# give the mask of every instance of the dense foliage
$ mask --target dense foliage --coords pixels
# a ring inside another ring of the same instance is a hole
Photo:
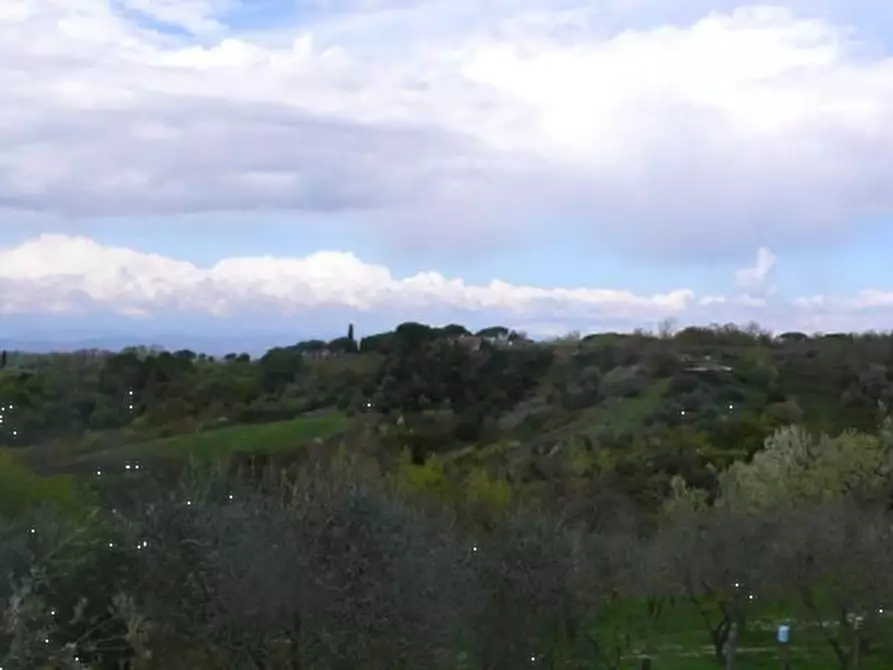
[[[19,446],[50,442],[117,445],[143,439],[204,432],[227,425],[270,422],[322,411],[342,411],[375,425],[374,441],[394,453],[410,447],[417,464],[433,453],[452,453],[472,445],[480,459],[497,462],[511,480],[566,482],[574,472],[590,478],[592,470],[620,472],[624,490],[641,498],[665,496],[670,479],[677,474],[704,487],[715,486],[715,470],[753,454],[776,428],[793,423],[833,435],[847,429],[873,430],[893,393],[893,336],[877,334],[813,336],[793,332],[774,337],[755,327],[686,328],[675,333],[596,334],[536,343],[500,325],[472,334],[459,324],[438,328],[406,322],[392,331],[355,341],[352,335],[327,342],[314,340],[272,349],[257,359],[234,353],[218,359],[189,351],[172,352],[131,349],[117,353],[85,352],[40,356],[11,352],[0,376],[0,445]]]
[[[755,327],[688,328],[675,333],[596,334],[536,343],[500,325],[473,334],[458,324],[440,328],[405,322],[393,331],[354,341],[352,325],[346,337],[272,349],[258,359],[235,353],[219,359],[189,351],[130,350],[46,355],[8,352],[0,361],[0,514],[0,570],[5,574],[0,636],[1,668],[297,668],[315,670],[418,668],[628,668],[651,655],[656,670],[710,667],[678,650],[709,646],[713,666],[736,653],[775,653],[771,629],[785,620],[798,630],[797,652],[811,668],[890,667],[893,584],[886,567],[893,558],[893,430],[885,409],[893,393],[893,335],[771,335]],[[187,455],[205,463],[185,468]]]
[[[888,424],[877,434],[815,439],[800,429],[780,429],[757,458],[725,472],[715,501],[678,479],[656,519],[593,529],[546,500],[507,504],[497,495],[485,500],[444,489],[414,475],[420,467],[407,464],[388,475],[350,451],[322,452],[291,472],[268,469],[249,477],[193,469],[173,488],[161,485],[112,509],[87,507],[81,517],[38,509],[0,529],[0,567],[6,575],[0,619],[0,664],[4,668],[242,668],[335,670],[408,668],[506,670],[521,668],[622,668],[651,655],[661,668],[703,668],[765,646],[776,623],[793,624],[797,638],[796,657],[819,669],[864,667],[883,668],[893,662],[893,623],[885,613],[893,601],[893,521],[887,501],[893,479],[893,435]],[[680,622],[714,653],[670,665]],[[850,467],[838,468],[841,452],[856,455]]]

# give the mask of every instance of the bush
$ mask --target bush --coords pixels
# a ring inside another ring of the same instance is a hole
[[[677,397],[684,396],[693,392],[704,384],[697,375],[685,373],[681,373],[672,377],[667,392],[668,396],[673,397]]]
[[[337,457],[328,466],[318,463],[296,481],[278,480],[270,475],[253,484],[217,477],[182,486],[176,494],[140,509],[136,522],[150,543],[146,553],[153,568],[143,576],[133,598],[139,612],[153,623],[151,638],[155,667],[176,667],[186,653],[200,655],[210,667],[240,667],[241,663],[255,663],[255,667],[364,668],[450,668],[468,611],[463,604],[469,593],[464,546],[450,531],[454,524],[439,514],[430,515],[373,483],[359,470]]]
[[[0,665],[5,668],[82,668],[79,662],[105,664],[93,667],[112,667],[135,655],[130,639],[138,624],[129,605],[131,594],[135,593],[138,575],[142,572],[140,546],[132,528],[96,514],[80,518],[75,524],[52,513],[31,513],[26,524],[7,525],[0,530],[0,565],[5,577],[0,588],[5,607],[0,613],[0,620],[5,623],[0,640]]]

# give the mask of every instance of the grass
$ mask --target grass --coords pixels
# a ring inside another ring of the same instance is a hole
[[[342,433],[350,426],[350,420],[341,413],[328,413],[320,416],[304,416],[287,420],[258,424],[236,424],[200,433],[192,433],[148,440],[141,438],[131,430],[106,431],[98,432],[81,441],[57,441],[23,447],[0,449],[0,457],[6,457],[33,473],[46,476],[61,474],[78,474],[102,463],[111,463],[142,457],[152,457],[170,460],[224,461],[236,453],[282,453],[304,445],[316,439],[325,439]]]
[[[210,461],[227,458],[237,453],[280,453],[306,444],[315,439],[325,439],[343,432],[348,424],[348,419],[342,415],[335,414],[323,417],[311,418],[301,417],[289,420],[259,424],[239,424],[203,433],[183,435],[137,443],[112,449],[107,449],[83,455],[76,459],[76,463],[86,463],[144,457],[195,459],[199,461]]]
[[[668,644],[657,648],[651,655],[652,661],[652,670],[716,670],[721,667],[714,655],[713,649],[709,645],[689,644]],[[742,643],[736,655],[736,670],[777,670],[781,665],[780,649],[772,634],[766,634],[764,644]],[[792,670],[838,670],[839,666],[829,646],[821,641],[815,640],[808,644],[791,644],[790,657]],[[868,656],[860,659],[859,670],[889,670],[893,665],[893,659],[888,653]],[[640,658],[627,658],[620,667],[624,670],[640,670]]]
[[[647,651],[652,660],[652,670],[704,670],[720,668],[709,639],[708,631],[693,606],[686,602],[679,602],[656,620],[650,620],[645,614],[644,603],[627,601],[607,610],[595,630],[604,635],[610,625],[618,625],[621,630],[630,632],[634,640],[633,651],[621,666],[621,670],[639,670],[641,657]],[[821,630],[798,619],[796,606],[767,604],[750,613],[750,618],[739,642],[736,664],[737,670],[775,670],[781,666],[779,645],[776,640],[777,624],[784,622],[792,625],[790,656],[792,670],[837,670],[838,664],[830,646],[823,637]],[[859,670],[885,670],[893,667],[893,647],[889,642],[893,637],[893,620],[887,619],[882,630],[875,636],[875,640],[884,646],[860,659]]]
[[[548,439],[571,435],[591,433],[593,429],[600,430],[607,429],[616,434],[627,434],[640,429],[646,419],[658,409],[666,393],[670,380],[665,378],[654,380],[640,396],[628,398],[618,398],[616,402],[609,405],[601,405],[581,411],[573,421],[557,428],[547,434]]]
[[[47,505],[64,512],[79,510],[83,492],[78,489],[72,478],[62,475],[51,477],[42,477],[32,472],[7,453],[0,453],[0,519],[8,520],[17,518],[29,510],[38,506]]]

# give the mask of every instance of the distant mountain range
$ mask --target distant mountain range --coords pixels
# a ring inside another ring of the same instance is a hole
[[[246,352],[253,355],[260,355],[271,347],[292,344],[302,339],[290,334],[218,337],[182,334],[154,334],[148,337],[142,337],[136,333],[124,333],[80,338],[75,335],[59,335],[53,336],[46,333],[36,333],[32,335],[18,335],[14,337],[0,337],[0,349],[43,353],[92,349],[115,351],[131,346],[159,346],[172,351],[182,349],[188,349],[213,355],[222,355],[232,352]]]
[[[102,309],[81,313],[47,314],[0,314],[0,348],[32,352],[71,351],[82,349],[102,349],[116,351],[128,346],[160,346],[168,350],[187,349],[212,355],[222,355],[230,352],[259,354],[275,346],[283,346],[309,339],[330,340],[347,334],[348,326],[354,324],[357,338],[393,329],[401,322],[412,320],[435,324],[460,323],[474,330],[500,323],[505,315],[468,310],[450,310],[424,316],[406,311],[398,313],[369,312],[345,307],[315,307],[299,314],[277,315],[261,309],[228,317],[215,317],[204,314],[196,315],[174,312],[154,314],[148,318],[137,318]]]
[[[0,348],[39,353],[57,351],[73,351],[83,349],[99,349],[117,351],[129,346],[148,346],[157,345],[169,350],[188,349],[213,355],[221,355],[231,352],[244,352],[259,354],[274,346],[289,345],[301,340],[319,336],[308,328],[303,333],[280,326],[264,328],[256,323],[227,320],[212,321],[183,318],[175,321],[170,319],[137,320],[117,315],[93,314],[60,316],[48,315],[0,315]],[[341,332],[335,332],[330,337],[336,337]]]
[[[272,347],[283,346],[310,339],[331,340],[346,334],[349,324],[355,324],[357,338],[392,329],[402,322],[413,319],[409,314],[387,314],[343,308],[318,307],[297,315],[279,316],[262,312],[226,317],[172,313],[154,315],[150,318],[135,318],[102,309],[86,313],[46,314],[0,314],[0,349],[36,352],[73,351],[80,349],[105,349],[118,352],[125,347],[157,345],[169,350],[188,349],[217,356],[233,352],[259,354]],[[433,323],[467,323],[472,329],[492,325],[481,321],[485,314],[456,312],[440,314]],[[433,321],[419,317],[428,324]]]

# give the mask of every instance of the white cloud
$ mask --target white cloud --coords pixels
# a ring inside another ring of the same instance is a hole
[[[758,299],[762,296],[773,293],[775,288],[770,282],[776,262],[776,256],[766,247],[759,247],[754,267],[738,270],[735,274],[736,283],[750,299]]]
[[[209,267],[120,247],[104,246],[87,237],[44,234],[12,248],[0,249],[0,315],[31,314],[87,314],[103,310],[143,321],[161,315],[244,319],[247,314],[273,322],[280,318],[336,309],[342,314],[379,314],[396,322],[414,318],[439,323],[442,315],[458,314],[486,321],[503,321],[548,333],[582,330],[651,328],[669,317],[684,325],[755,321],[773,329],[846,330],[886,327],[893,307],[893,291],[867,290],[853,296],[811,296],[787,301],[778,297],[699,295],[689,288],[676,288],[646,296],[618,288],[523,286],[495,279],[479,286],[432,271],[397,278],[385,266],[366,263],[350,252],[321,251],[302,258],[276,257],[235,257],[222,259]]]
[[[688,288],[643,297],[624,290],[584,288],[543,288],[510,284],[496,279],[485,285],[472,285],[431,271],[396,279],[385,266],[366,264],[353,254],[342,252],[318,252],[303,258],[249,257],[224,259],[206,268],[154,254],[145,254],[130,249],[103,246],[86,237],[44,234],[20,245],[0,252],[0,313],[41,311],[46,304],[65,304],[71,309],[105,307],[126,315],[143,314],[164,310],[230,315],[262,304],[271,315],[293,313],[328,306],[347,307],[363,311],[396,309],[421,311],[439,308],[506,312],[522,317],[543,316],[553,318],[578,317],[644,320],[684,310],[694,296]]]
[[[893,289],[865,289],[851,296],[837,296],[815,295],[798,298],[794,304],[799,313],[805,315],[803,327],[825,332],[838,331],[890,330],[891,317],[893,308]]]
[[[357,209],[404,242],[442,246],[438,227],[514,229],[549,213],[550,232],[560,224],[588,231],[602,243],[659,254],[735,253],[763,241],[778,249],[804,239],[832,238],[868,216],[893,211],[893,125],[893,61],[861,41],[866,34],[781,7],[734,8],[734,3],[694,3],[692,8],[727,7],[726,13],[681,16],[672,26],[637,22],[637,16],[657,16],[657,3],[506,0],[490,3],[453,2],[352,3],[353,10],[295,29],[241,32],[225,19],[240,3],[211,0],[6,0],[0,14],[0,205],[85,215],[268,209]],[[192,31],[189,38],[150,31],[146,18]]]

